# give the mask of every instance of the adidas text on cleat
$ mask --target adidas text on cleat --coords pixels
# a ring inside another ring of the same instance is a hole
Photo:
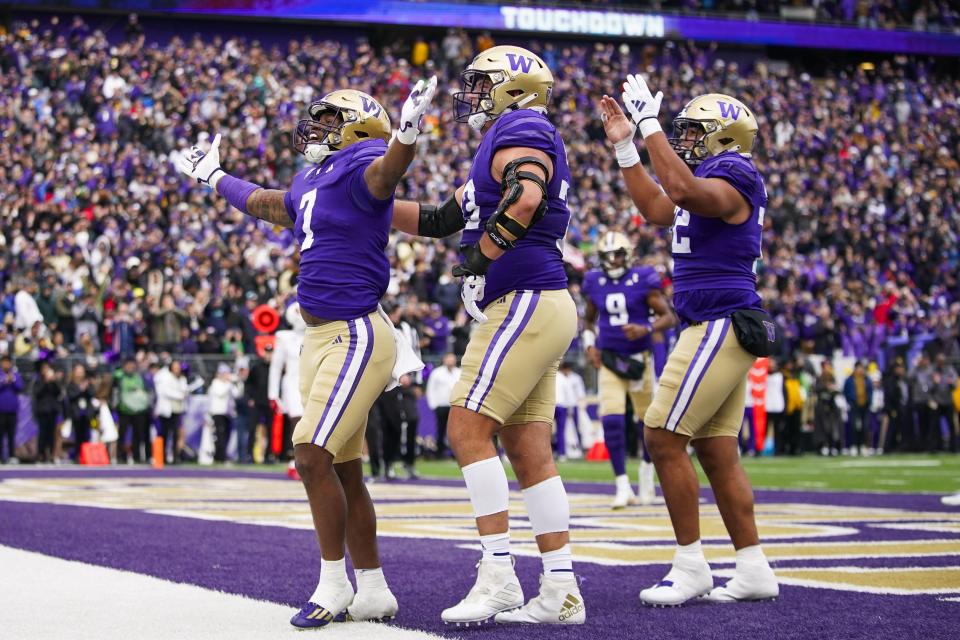
[[[357,593],[352,603],[347,609],[347,619],[353,621],[377,621],[394,620],[398,611],[398,604],[395,597],[387,587],[386,589],[366,590]]]
[[[525,605],[517,609],[496,614],[496,623],[507,624],[556,624],[575,625],[584,624],[586,620],[585,607],[576,578],[551,579],[541,576],[540,591],[538,595]]]
[[[688,601],[701,596],[710,592],[713,586],[713,580],[709,566],[706,562],[692,563],[675,564],[664,578],[654,586],[640,592],[640,601],[647,605],[658,607],[678,606]]]
[[[454,606],[442,611],[441,618],[447,624],[468,626],[474,624],[481,624],[489,620],[499,613],[521,607],[524,602],[522,590],[511,564],[504,564],[481,561],[478,565],[477,580],[464,599]]]

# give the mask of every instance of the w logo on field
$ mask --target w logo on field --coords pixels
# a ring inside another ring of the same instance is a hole
[[[730,118],[737,120],[741,111],[741,107],[722,101],[717,101],[718,107],[723,118]]]
[[[367,97],[361,97],[362,106],[365,113],[371,114],[375,117],[379,117],[381,111],[381,107],[375,100],[366,98]]]
[[[531,58],[512,53],[505,54],[506,55],[510,64],[511,70],[515,71],[520,70],[524,73],[530,72],[533,64],[533,59]]]

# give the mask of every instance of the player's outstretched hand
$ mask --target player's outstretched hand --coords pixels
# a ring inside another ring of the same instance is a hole
[[[632,139],[636,130],[636,126],[631,120],[626,117],[618,103],[611,96],[604,95],[598,106],[600,116],[607,138],[611,143],[616,144],[628,139]]]
[[[420,122],[423,115],[429,107],[436,90],[437,80],[435,75],[427,81],[421,80],[417,82],[404,104],[402,108],[397,137],[398,141],[406,145],[413,145],[420,132]]]
[[[219,151],[219,146],[221,139],[221,134],[217,133],[213,139],[209,150],[205,152],[198,146],[194,146],[187,150],[182,150],[175,158],[175,164],[180,171],[202,184],[215,188],[217,181],[226,173],[220,168]]]
[[[487,316],[479,309],[478,302],[484,297],[485,287],[485,276],[472,274],[462,268],[462,265],[456,265],[453,270],[454,277],[463,277],[461,292],[461,296],[465,309],[469,315],[481,324],[487,321]]]
[[[661,130],[658,119],[663,95],[662,91],[658,91],[656,95],[652,94],[643,77],[638,74],[630,74],[624,83],[622,96],[623,101],[635,124],[641,128],[641,134],[645,137],[656,131]]]

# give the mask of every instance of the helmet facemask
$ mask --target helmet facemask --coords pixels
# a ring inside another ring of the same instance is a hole
[[[499,71],[492,72],[467,69],[461,75],[462,89],[453,95],[455,116],[456,121],[462,123],[468,123],[473,129],[478,130],[488,121],[493,119],[489,113],[495,106],[491,93],[495,86],[506,79],[506,74]]]
[[[343,129],[346,124],[358,120],[358,112],[319,101],[310,105],[309,112],[311,119],[304,119],[299,121],[294,135],[294,148],[306,157],[309,162],[317,164],[340,149],[343,139]]]
[[[615,279],[619,278],[626,272],[628,264],[628,255],[625,249],[620,248],[610,251],[600,252],[600,259],[603,270],[608,277]]]
[[[705,142],[708,135],[718,129],[717,123],[713,121],[703,121],[678,116],[674,121],[674,136],[668,139],[669,144],[685,163],[689,166],[697,166],[710,155]]]

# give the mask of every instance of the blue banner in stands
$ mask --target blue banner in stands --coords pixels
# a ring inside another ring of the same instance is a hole
[[[73,2],[37,0],[27,0],[18,6],[72,6],[76,8],[88,8],[263,17],[336,22],[484,29],[499,31],[622,38],[671,38],[753,45],[855,50],[937,55],[960,55],[960,35],[917,31],[867,29],[858,27],[689,16],[621,11],[442,2],[409,2],[398,0],[352,0],[342,3],[319,0],[283,0],[274,2],[254,0],[221,0],[215,3],[201,2],[172,3],[168,0],[138,0],[122,3],[82,0]]]

